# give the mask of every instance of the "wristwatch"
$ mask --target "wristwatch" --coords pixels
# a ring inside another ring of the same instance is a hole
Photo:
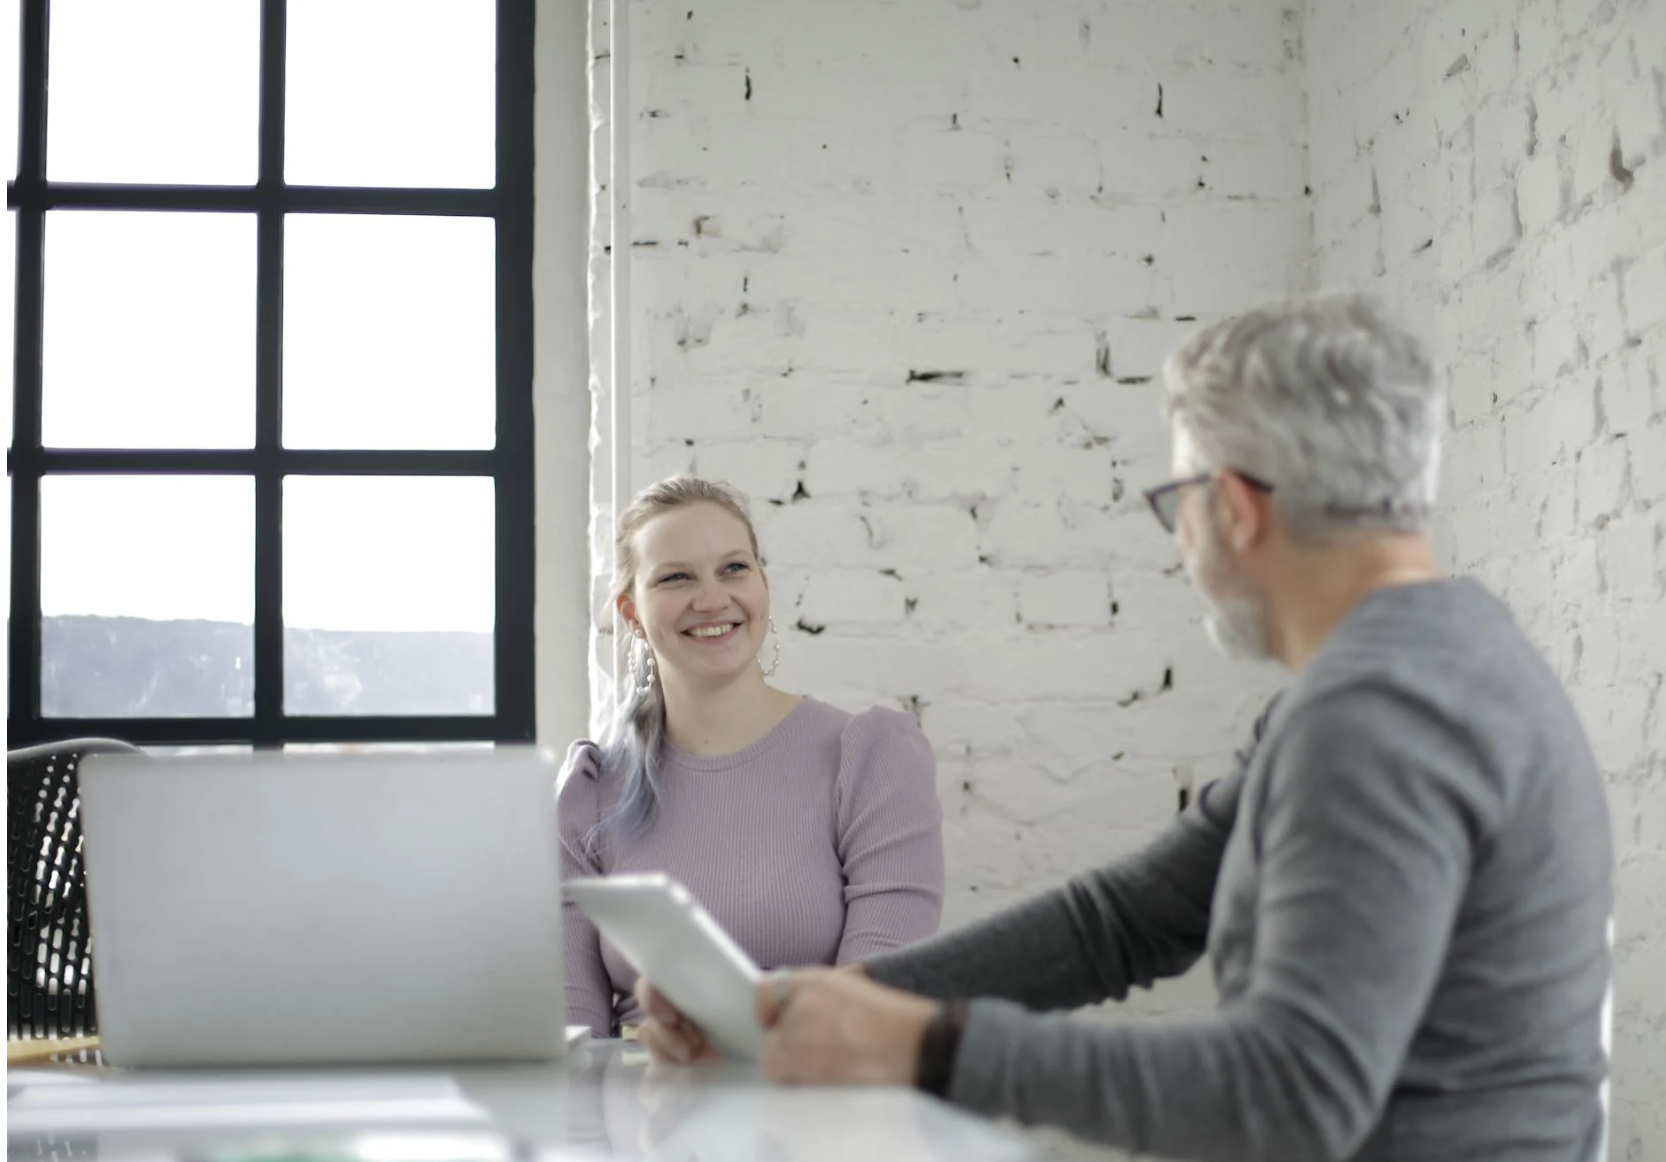
[[[968,1005],[966,1001],[957,999],[941,1003],[923,1034],[918,1057],[915,1085],[921,1091],[942,1098],[947,1098],[959,1044],[966,1020]]]

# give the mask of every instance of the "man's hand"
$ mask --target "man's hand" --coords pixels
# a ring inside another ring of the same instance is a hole
[[[638,1041],[655,1061],[666,1064],[684,1065],[703,1060],[716,1060],[719,1056],[710,1046],[703,1033],[666,998],[655,991],[645,978],[639,978],[635,990],[636,999],[645,1016],[638,1028]]]
[[[910,1086],[915,1083],[921,1040],[937,1009],[931,1001],[873,983],[862,973],[842,970],[815,969],[772,975],[757,986],[758,1017],[766,1032],[762,1068],[769,1079],[791,1083],[857,1084]]]

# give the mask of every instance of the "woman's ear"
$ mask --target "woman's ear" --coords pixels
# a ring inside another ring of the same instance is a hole
[[[627,633],[634,636],[642,632],[634,600],[629,592],[619,594],[615,600],[615,607]]]

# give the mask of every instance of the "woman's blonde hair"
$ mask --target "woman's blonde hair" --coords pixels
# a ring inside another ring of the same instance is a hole
[[[605,835],[628,840],[642,836],[656,821],[663,797],[662,766],[666,730],[664,693],[656,670],[645,692],[633,681],[628,684],[613,721],[602,740],[602,778],[621,780],[621,789],[614,808],[592,831],[587,840],[593,851]],[[715,504],[737,518],[745,526],[754,558],[760,559],[756,534],[745,497],[728,485],[688,475],[677,475],[643,488],[619,517],[615,543],[613,602],[635,589],[640,565],[635,539],[642,528],[661,515],[698,504]],[[623,648],[633,652],[638,646],[632,639]]]

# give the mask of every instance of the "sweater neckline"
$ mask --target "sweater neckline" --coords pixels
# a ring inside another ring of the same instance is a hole
[[[668,741],[664,745],[667,759],[679,767],[695,771],[719,771],[741,766],[769,752],[799,733],[811,707],[815,700],[806,696],[773,727],[756,741],[741,750],[721,755],[697,755],[679,748]]]

